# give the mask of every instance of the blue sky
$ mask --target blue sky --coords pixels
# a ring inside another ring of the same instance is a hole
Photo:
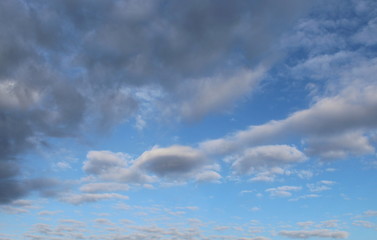
[[[288,1],[237,1],[78,0],[30,0],[5,0],[0,2],[0,240],[88,239],[95,240],[187,239],[252,240],[325,239],[374,240],[377,233],[377,131],[377,2],[368,0]]]

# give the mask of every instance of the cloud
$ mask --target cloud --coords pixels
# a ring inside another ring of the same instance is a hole
[[[357,141],[353,143],[347,140],[352,136],[355,136],[355,130],[363,131],[377,127],[377,115],[375,110],[377,107],[377,96],[374,94],[377,90],[377,86],[369,84],[365,86],[349,87],[343,90],[337,95],[320,99],[314,105],[307,109],[295,112],[290,116],[285,119],[277,121],[273,121],[257,126],[251,126],[246,130],[240,131],[226,137],[207,141],[201,143],[201,148],[208,153],[217,154],[229,154],[247,147],[269,143],[282,141],[282,138],[297,136],[307,139],[307,144],[314,143],[312,150],[310,144],[308,147],[312,154],[327,154],[333,150],[346,154],[355,153],[359,154],[364,153],[370,153],[374,150],[365,137],[358,135]],[[334,139],[332,144],[333,148],[323,146],[320,141],[312,140],[321,137],[319,138],[330,137],[329,141]],[[347,139],[341,139],[335,143],[335,138],[341,136],[349,136]]]
[[[50,211],[44,210],[46,211],[42,211],[38,212],[38,215],[41,216],[52,216],[60,213],[63,211]]]
[[[317,198],[321,196],[317,194],[305,194],[307,195],[303,195],[296,198],[289,199],[289,201],[296,201],[304,199],[315,198]]]
[[[292,196],[292,191],[299,191],[303,188],[302,187],[296,186],[279,186],[281,187],[274,188],[270,188],[265,190],[265,191],[270,193],[270,196],[275,197],[288,197]]]
[[[369,217],[376,216],[377,216],[377,211],[375,210],[368,210],[363,213],[364,215]]]
[[[195,176],[196,181],[199,182],[209,182],[220,183],[220,179],[222,178],[220,174],[214,171],[203,171],[205,172],[201,172]]]
[[[41,196],[46,197],[57,196],[58,192],[62,186],[56,179],[44,178],[39,178],[23,180],[19,180],[10,178],[12,179],[7,179],[0,181],[0,204],[7,204],[13,201],[26,196],[30,193],[35,192],[39,193]]]
[[[30,209],[36,208],[36,206],[34,206],[33,202],[29,200],[22,200],[18,199],[20,200],[15,200],[10,203],[6,205],[0,206],[0,211],[9,214],[20,214],[29,212]]]
[[[246,149],[243,154],[238,156],[234,156],[234,161],[232,164],[232,168],[236,174],[252,174],[257,172],[264,171],[272,169],[276,167],[285,166],[296,163],[302,162],[306,160],[306,156],[301,152],[294,147],[286,145],[268,145],[264,146],[259,146],[251,148]]]
[[[344,158],[350,155],[360,156],[361,155],[370,154],[375,151],[374,147],[370,143],[368,137],[364,135],[362,131],[353,131],[333,136],[318,137],[314,137],[309,139],[305,141],[305,144],[309,146],[305,151],[306,151],[308,155],[317,156],[321,157],[323,159],[339,159]]]
[[[0,162],[12,162],[13,168],[2,168],[1,175],[7,176],[4,180],[18,189],[17,179],[22,177],[18,169],[23,164],[20,156],[27,151],[48,146],[51,138],[68,138],[75,141],[89,131],[105,131],[135,116],[139,129],[146,124],[136,117],[148,113],[161,113],[159,117],[167,117],[162,109],[169,109],[169,116],[175,116],[179,119],[198,119],[209,113],[230,108],[237,100],[249,94],[260,80],[267,62],[274,61],[266,53],[274,48],[276,40],[306,8],[309,1],[288,0],[284,4],[271,1],[256,2],[232,1],[193,1],[178,4],[174,1],[60,1],[46,2],[35,0],[29,2],[5,0],[0,2],[0,54],[2,58],[0,69]],[[159,97],[150,104],[138,97],[138,93],[150,88],[159,89]],[[9,190],[6,198],[23,197],[22,190]],[[214,88],[220,90],[217,95],[211,94]],[[198,100],[203,102],[207,104],[197,104]],[[148,107],[157,109],[145,111]],[[193,94],[183,94],[187,90]]]
[[[227,74],[222,74],[218,76],[208,78],[198,79],[187,85],[184,84],[180,86],[179,95],[184,96],[181,103],[176,107],[179,108],[184,119],[200,119],[208,113],[216,111],[223,111],[229,108],[238,99],[249,94],[261,79],[265,70],[261,67],[254,70],[244,69],[240,69],[231,75]],[[216,90],[216,94],[212,93]]]
[[[192,180],[199,182],[218,182],[221,177],[216,171],[218,170],[218,165],[214,163],[209,159],[199,150],[186,146],[175,145],[165,148],[155,147],[143,153],[136,159],[126,161],[125,157],[128,158],[128,154],[118,153],[114,153],[106,151],[90,151],[87,156],[88,160],[84,162],[83,170],[87,173],[105,180],[126,183],[133,183],[140,184],[156,182],[160,180],[172,183],[184,182]],[[99,187],[98,184],[87,185],[82,189],[95,188]],[[120,185],[111,185],[111,187],[120,187]]]
[[[83,168],[84,171],[89,174],[95,174],[97,175],[110,170],[108,169],[124,168],[127,164],[127,160],[129,157],[128,155],[121,153],[115,153],[108,151],[90,151],[87,155],[87,159],[84,163]]]
[[[135,166],[139,168],[163,178],[185,178],[193,175],[199,170],[203,168],[210,163],[206,156],[198,150],[189,147],[176,145],[166,148],[153,148],[152,150],[144,152],[135,162]]]
[[[83,185],[80,187],[80,191],[90,193],[104,192],[111,191],[111,192],[116,191],[125,191],[129,190],[130,187],[126,184],[117,183],[109,182],[104,182],[100,183],[91,183]]]
[[[129,196],[120,195],[122,194],[112,193],[82,193],[80,194],[69,194],[61,197],[60,200],[64,201],[65,202],[76,205],[80,205],[84,203],[91,203],[109,199],[120,199],[127,200]]]
[[[320,192],[328,190],[331,190],[331,185],[333,185],[336,183],[332,181],[323,180],[313,184],[307,184],[307,186],[310,192]]]
[[[348,232],[342,231],[333,231],[326,229],[319,229],[317,230],[311,230],[305,231],[307,230],[291,231],[281,231],[280,230],[279,235],[290,238],[308,239],[309,238],[327,238],[340,239],[344,239],[348,237]]]
[[[377,41],[375,40],[377,37],[377,18],[376,18],[369,20],[368,24],[365,26],[358,32],[353,36],[353,40],[354,40],[357,42],[364,44],[368,46],[372,46],[376,44],[377,44]]]
[[[365,228],[376,228],[376,224],[372,222],[363,220],[355,220],[352,224],[352,225],[357,226],[361,226]]]

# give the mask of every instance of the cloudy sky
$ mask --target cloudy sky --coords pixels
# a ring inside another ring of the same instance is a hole
[[[375,240],[377,232],[377,2],[373,0],[285,1],[261,0],[248,1],[206,0],[175,1],[171,0],[1,0],[0,5],[0,240],[64,240],[68,239],[109,240],[140,240],[144,239],[185,240],[255,240],[324,239]]]

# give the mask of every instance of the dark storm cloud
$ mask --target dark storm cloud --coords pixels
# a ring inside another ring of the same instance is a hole
[[[203,83],[195,80],[207,77],[205,84],[209,92],[220,82],[226,90],[225,80],[210,77],[220,75],[224,71],[235,68],[237,73],[246,68],[254,68],[263,60],[280,34],[306,5],[303,1],[293,0],[281,2],[271,1],[164,1],[134,0],[124,1],[66,0],[46,1],[2,0],[0,4],[0,166],[0,200],[4,203],[23,196],[33,190],[31,185],[18,180],[22,163],[19,155],[39,145],[48,145],[47,138],[78,137],[83,126],[96,126],[107,129],[122,122],[138,111],[140,104],[133,94],[135,89],[152,85],[161,88],[165,99],[164,108],[180,109],[184,104],[190,114],[203,116],[229,101],[235,101],[238,93],[229,93],[233,88],[218,96],[211,105],[198,111],[187,105],[196,105],[192,95],[182,94],[181,84],[187,84],[194,93]],[[240,95],[250,92],[255,81],[238,79],[237,74],[228,81],[236,81],[249,88]],[[205,100],[205,93],[201,92],[200,96]]]

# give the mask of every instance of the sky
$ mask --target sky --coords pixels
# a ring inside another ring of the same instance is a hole
[[[377,2],[373,0],[288,0],[284,1],[262,0],[243,1],[211,0],[1,0],[0,5],[0,240],[142,240],[254,240],[327,239],[376,240],[377,231]]]

